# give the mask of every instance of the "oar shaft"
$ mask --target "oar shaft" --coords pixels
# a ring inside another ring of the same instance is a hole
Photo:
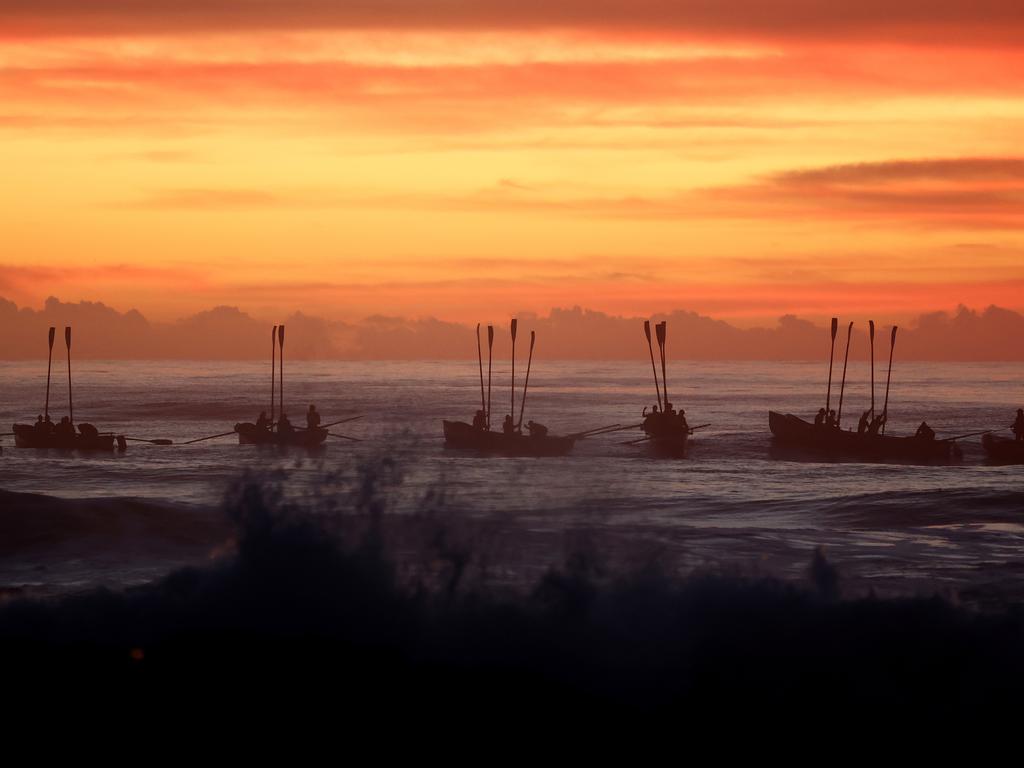
[[[887,407],[889,396],[892,369],[895,343],[897,330],[897,326],[894,325],[892,330],[890,354],[889,361],[885,394],[883,408],[883,416],[887,417]],[[885,424],[883,421],[882,429],[882,433],[885,434]]]
[[[233,431],[218,434],[195,439],[187,441],[182,443],[182,445],[187,445],[196,443],[208,440],[226,436],[236,434],[236,430],[231,430]]]
[[[489,325],[488,330],[489,362],[488,362],[487,394],[486,417],[486,425],[489,430],[491,423],[491,404],[492,382],[493,343],[493,326]]]
[[[47,375],[46,396],[44,410],[45,418],[49,420],[48,407],[51,380],[52,360],[52,352],[55,335],[55,327],[50,327],[48,337],[49,350],[48,355],[48,366]]]
[[[848,327],[848,333],[841,386],[839,403],[836,421],[836,426],[839,427],[841,420],[846,378],[852,332],[853,322],[851,321]]]
[[[275,393],[276,371],[276,347],[277,343],[276,339],[277,333],[277,326],[275,325],[272,329],[272,370],[271,401],[271,407],[270,420],[272,423],[275,419]]]
[[[476,329],[476,337],[478,349],[479,379],[480,378],[481,408],[486,414],[486,401],[485,397],[483,373],[482,360],[482,348],[480,334],[480,325],[478,322]]]
[[[65,328],[65,335],[67,350],[68,380],[69,408],[69,422],[74,425],[73,410],[72,383],[71,364],[71,326]]]
[[[650,321],[645,321],[644,324],[645,335],[648,343],[650,357],[656,390],[656,396],[659,409],[662,409],[662,400],[661,393],[653,351],[650,327]]]
[[[874,419],[875,413],[875,378],[874,374],[875,370],[874,363],[874,322],[872,319],[869,323],[870,352],[871,402],[871,418]]]
[[[831,325],[831,342],[829,368],[827,389],[826,406],[826,417],[830,410],[830,404],[832,377],[833,370],[835,341],[838,324],[838,318],[832,318]]]
[[[517,425],[517,430],[521,428],[522,422],[524,416],[525,406],[532,364],[532,355],[534,350],[535,340],[535,332],[531,330],[531,341],[528,359],[528,365],[522,398],[521,402],[520,415]]]

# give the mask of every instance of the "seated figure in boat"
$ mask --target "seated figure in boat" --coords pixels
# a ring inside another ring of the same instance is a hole
[[[548,433],[548,428],[541,424],[535,422],[531,420],[527,424],[527,429],[531,437],[538,438],[544,438]]]
[[[255,427],[257,430],[266,431],[270,429],[270,423],[268,419],[265,411],[261,411],[255,423]]]
[[[827,414],[826,421],[826,426],[830,428],[834,428],[838,427],[838,424],[836,416],[836,412],[834,409],[830,409]]]
[[[655,426],[660,420],[661,416],[658,404],[653,406],[649,414],[645,406],[642,416],[643,414],[643,428],[645,432],[649,433],[656,428]]]
[[[49,431],[47,427],[47,423],[41,414],[37,416],[37,421],[34,423],[33,428],[37,433],[46,433]]]
[[[921,439],[930,441],[935,439],[935,432],[926,422],[922,421],[915,434],[915,437]]]
[[[823,427],[826,419],[826,408],[821,408],[817,413],[814,420],[814,427]]]
[[[88,423],[79,423],[78,428],[79,432],[82,437],[91,440],[95,440],[99,435],[97,428],[93,425]]]
[[[688,434],[690,430],[685,414],[685,409],[680,409],[678,416],[678,425],[681,430],[682,431]]]
[[[1011,428],[1015,436],[1016,441],[1024,441],[1024,409],[1018,409],[1016,413],[1016,418]]]
[[[514,434],[515,428],[513,418],[510,414],[505,416],[502,427],[503,433],[507,435]]]
[[[60,422],[55,427],[55,434],[65,437],[75,437],[75,429],[68,416],[66,416],[61,418]]]
[[[277,425],[277,432],[283,434],[288,434],[293,433],[294,429],[286,415],[283,412],[279,417]]]
[[[472,424],[473,428],[479,430],[486,430],[486,416],[484,410],[478,409],[474,416]]]
[[[887,415],[883,412],[882,414],[878,414],[872,419],[868,429],[868,434],[873,435],[878,435],[884,426],[887,420]]]
[[[321,418],[315,407],[315,405],[311,404],[306,414],[307,428],[311,430],[318,428],[321,422]]]
[[[867,431],[870,425],[870,410],[865,410],[862,414],[858,422],[857,433],[862,435]]]

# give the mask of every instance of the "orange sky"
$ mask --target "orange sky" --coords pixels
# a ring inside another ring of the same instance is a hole
[[[894,320],[963,303],[1024,309],[1024,151],[1024,4],[1017,2],[862,2],[655,0],[525,0],[330,2],[325,0],[74,2],[0,0],[0,296],[33,307],[51,293],[67,301],[96,300],[165,320],[224,303],[268,317],[297,309],[347,320],[378,313],[460,320],[576,304],[625,315],[685,308],[743,324],[766,323],[786,312],[813,318],[870,311]]]

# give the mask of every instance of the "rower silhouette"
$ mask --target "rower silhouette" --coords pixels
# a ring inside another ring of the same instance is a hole
[[[478,409],[474,416],[472,424],[473,428],[482,431],[486,429],[486,415],[484,410]]]
[[[502,429],[504,434],[512,434],[515,432],[515,428],[513,418],[511,415],[506,415],[506,416],[503,422]]]
[[[830,428],[835,428],[838,426],[836,416],[836,411],[833,409],[829,409],[826,420],[826,426]]]
[[[887,420],[887,417],[884,412],[876,416],[872,419],[868,430],[869,434],[877,436]]]
[[[278,434],[288,434],[293,433],[294,429],[287,416],[283,413],[281,413],[278,421],[277,428]]]
[[[527,424],[527,429],[531,437],[542,438],[548,434],[548,428],[541,424],[530,420]]]
[[[858,434],[864,434],[868,430],[870,423],[870,410],[865,410],[862,414],[858,422],[857,431]]]
[[[915,437],[924,440],[935,440],[935,432],[926,422],[922,421],[915,434]]]
[[[686,418],[684,409],[680,409],[678,416],[679,427],[685,432],[689,433],[690,429]]]
[[[1015,436],[1016,442],[1024,441],[1024,409],[1018,409],[1016,413],[1016,418],[1011,428]]]
[[[826,417],[826,408],[820,408],[814,419],[814,427],[823,427]]]
[[[269,430],[271,425],[268,419],[265,411],[261,411],[256,421],[255,425],[256,429],[263,431]]]
[[[307,428],[311,430],[318,428],[321,422],[320,414],[316,410],[315,405],[311,404],[306,414]]]

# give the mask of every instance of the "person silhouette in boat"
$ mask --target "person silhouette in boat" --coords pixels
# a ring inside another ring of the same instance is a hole
[[[872,419],[868,429],[868,433],[873,436],[877,436],[887,422],[887,414],[884,412],[877,415]]]
[[[473,428],[481,431],[486,429],[486,416],[484,410],[478,409],[474,416],[472,424]]]
[[[306,415],[307,427],[310,431],[318,428],[321,422],[321,418],[315,407],[315,405],[311,404]]]
[[[527,429],[531,437],[536,438],[544,438],[548,433],[548,428],[541,424],[530,420],[527,424]]]
[[[33,429],[38,433],[47,433],[47,428],[42,415],[41,414],[37,416],[37,420],[33,426]]]
[[[61,418],[60,423],[55,428],[55,434],[65,437],[74,437],[76,433],[74,427],[69,418],[66,416]]]
[[[820,408],[814,419],[814,427],[823,427],[826,419],[826,408]]]
[[[835,429],[838,425],[836,416],[836,412],[834,409],[830,409],[827,414],[826,421],[826,426],[831,429]]]
[[[678,425],[680,429],[683,433],[689,434],[691,431],[686,418],[684,409],[680,409],[678,416]]]
[[[256,421],[255,425],[256,429],[261,431],[265,431],[269,430],[270,426],[267,416],[265,411],[261,411]]]
[[[915,438],[931,441],[935,439],[935,432],[926,422],[922,421],[915,434]]]
[[[868,430],[870,423],[870,410],[865,410],[862,414],[858,422],[857,431],[858,434],[862,435]]]
[[[515,433],[515,428],[512,415],[506,415],[503,422],[502,429],[504,434],[509,435]]]
[[[1024,409],[1018,409],[1016,413],[1016,418],[1011,428],[1015,436],[1016,442],[1024,441]]]
[[[284,413],[281,413],[277,424],[277,430],[279,434],[290,434],[294,432],[294,428],[288,418]]]

